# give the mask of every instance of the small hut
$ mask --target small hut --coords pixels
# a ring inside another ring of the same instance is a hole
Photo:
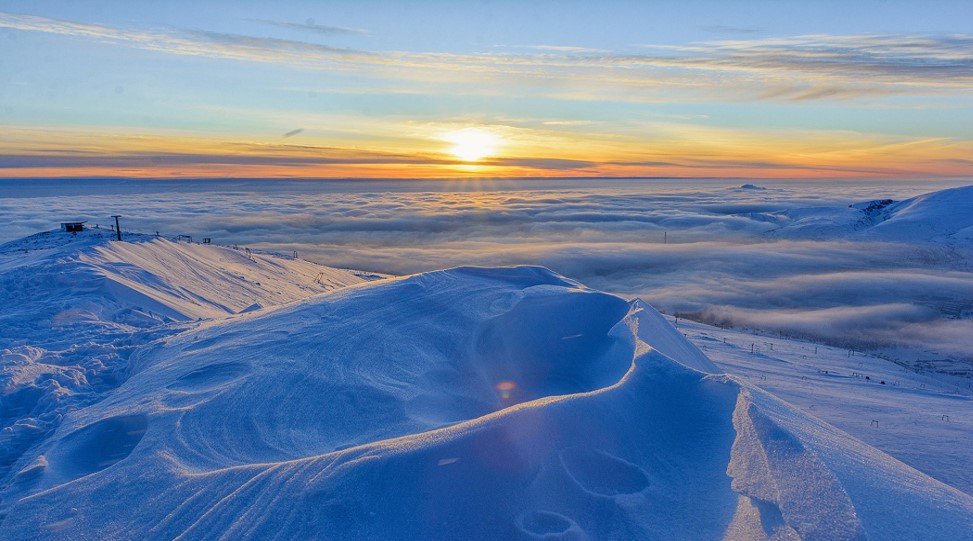
[[[68,222],[61,222],[61,231],[74,233],[83,231],[84,227],[85,221],[72,221]]]

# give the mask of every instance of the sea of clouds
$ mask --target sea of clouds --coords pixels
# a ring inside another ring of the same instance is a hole
[[[967,251],[935,242],[876,242],[843,227],[826,228],[811,241],[804,235],[789,236],[769,215],[788,210],[821,207],[845,209],[852,203],[889,198],[899,200],[962,183],[779,181],[744,186],[745,180],[591,180],[455,181],[0,181],[0,215],[5,217],[0,243],[57,227],[58,221],[79,218],[107,225],[112,214],[122,214],[123,229],[172,236],[179,234],[290,254],[328,265],[391,274],[404,274],[462,265],[540,264],[597,289],[645,299],[662,311],[710,322],[814,338],[850,347],[884,347],[904,360],[946,357],[973,362],[973,320],[956,317],[973,308],[973,268]]]

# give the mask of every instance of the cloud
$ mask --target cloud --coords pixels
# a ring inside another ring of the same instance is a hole
[[[590,53],[609,53],[609,50],[601,49],[575,46],[553,45],[534,45],[527,48],[545,51],[550,51],[562,53],[575,53],[579,54]]]
[[[377,61],[370,52],[353,49],[339,48],[303,41],[242,35],[210,31],[174,28],[151,30],[133,30],[98,24],[79,23],[37,16],[0,12],[0,27],[68,36],[151,51],[187,56],[198,56],[262,62],[318,62],[348,60],[362,62]]]
[[[335,177],[392,178],[535,176],[541,174],[567,176],[773,178],[867,176],[882,178],[959,178],[971,171],[968,162],[959,158],[973,151],[972,142],[944,138],[885,136],[839,130],[753,129],[725,128],[685,122],[639,121],[611,126],[549,126],[533,119],[504,118],[480,126],[497,134],[503,142],[496,154],[473,165],[456,159],[442,135],[471,124],[464,122],[417,122],[408,119],[313,113],[207,106],[199,109],[200,117],[247,117],[258,135],[234,134],[210,135],[143,128],[119,131],[115,128],[45,127],[6,126],[6,139],[0,141],[0,177],[122,176],[212,178]],[[298,138],[286,137],[297,126],[306,126]],[[122,169],[142,169],[137,173],[125,173]]]
[[[40,167],[65,168],[103,167],[108,168],[137,167],[155,167],[163,165],[198,165],[205,164],[240,165],[297,166],[341,164],[413,164],[454,163],[450,160],[439,160],[422,156],[363,151],[350,152],[338,149],[330,149],[321,147],[318,155],[309,155],[305,152],[292,152],[279,154],[267,153],[200,153],[158,152],[146,153],[136,152],[119,154],[93,153],[0,154],[0,168],[36,168]]]
[[[221,151],[202,153],[176,152],[126,152],[112,153],[73,151],[52,151],[27,154],[0,154],[0,169],[25,169],[40,168],[53,169],[100,168],[104,169],[137,168],[151,169],[166,166],[189,166],[212,165],[298,167],[337,165],[447,165],[464,166],[468,163],[444,155],[404,154],[355,149],[351,150],[324,147],[285,145],[278,146],[264,145],[255,148],[245,145],[229,145]],[[593,162],[579,160],[536,157],[505,157],[487,159],[477,162],[477,166],[496,166],[553,171],[581,170],[598,165]],[[285,139],[304,131],[299,129],[283,134]],[[232,152],[235,147],[239,152]]]
[[[498,158],[483,161],[485,165],[524,167],[534,169],[557,170],[581,170],[599,165],[595,162],[571,159],[541,158]]]
[[[973,35],[818,35],[704,42],[687,45],[645,45],[649,53],[610,52],[570,46],[536,45],[532,53],[504,52],[465,54],[442,51],[415,52],[350,49],[306,41],[188,29],[135,30],[0,12],[0,27],[63,35],[169,54],[292,65],[304,69],[341,69],[396,81],[406,85],[441,85],[448,82],[478,92],[485,88],[521,96],[525,90],[560,99],[589,99],[638,101],[767,100],[798,102],[813,100],[841,101],[904,95],[968,93],[973,85]],[[260,21],[280,27],[310,30],[318,26]],[[342,29],[320,26],[321,34]]]
[[[878,175],[882,174],[892,176],[901,174],[900,170],[878,167],[815,165],[769,161],[763,160],[743,160],[686,158],[679,161],[617,161],[607,162],[613,165],[647,167],[673,167],[691,169],[712,169],[727,170],[740,169],[750,171],[765,169],[770,170],[783,170],[794,171],[798,170],[815,171],[824,171]]]
[[[263,19],[249,19],[250,21],[283,29],[309,32],[329,36],[352,35],[363,35],[368,33],[362,30],[340,27],[320,25],[316,24],[313,19],[309,19],[304,23],[296,23]]]
[[[710,322],[771,330],[847,346],[888,346],[969,360],[973,323],[968,318],[973,308],[973,250],[947,244],[877,242],[849,227],[815,241],[768,235],[776,226],[751,214],[822,206],[845,210],[850,203],[881,198],[904,199],[930,188],[903,184],[850,187],[846,184],[765,182],[766,190],[748,190],[714,181],[537,180],[417,181],[276,181],[38,182],[36,186],[0,180],[0,210],[9,224],[0,234],[4,241],[54,227],[63,215],[88,217],[93,223],[106,223],[109,214],[125,213],[128,229],[211,237],[216,242],[298,253],[303,257],[334,266],[400,274],[460,265],[541,264],[596,288],[644,299],[661,309]]]
[[[323,59],[332,58],[371,56],[372,53],[356,49],[339,48],[305,41],[265,37],[260,37],[238,34],[199,30],[179,30],[180,34],[193,38],[193,42],[201,45],[207,43],[223,47],[227,51],[235,51],[250,52],[256,55],[263,53],[278,53],[282,54],[297,53],[306,53],[312,57],[316,55]]]
[[[973,72],[973,66],[969,62],[973,55],[973,35],[926,36],[920,35],[866,35],[810,35],[780,38],[714,41],[682,46],[668,46],[664,48],[691,56],[672,60],[680,64],[689,65],[695,64],[720,69],[731,67],[750,69],[774,69],[861,73],[899,77],[923,74],[949,74],[969,77]]]

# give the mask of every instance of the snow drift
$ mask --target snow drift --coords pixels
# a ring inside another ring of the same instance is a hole
[[[973,499],[913,469],[737,379],[724,374],[648,305],[591,290],[540,267],[460,268],[351,286],[288,305],[201,323],[142,347],[128,362],[129,378],[98,401],[67,415],[55,432],[31,447],[13,464],[2,491],[8,514],[0,525],[3,539],[55,538],[258,539],[960,539],[973,529]]]

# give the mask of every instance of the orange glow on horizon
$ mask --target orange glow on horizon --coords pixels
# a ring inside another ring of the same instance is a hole
[[[0,178],[95,177],[170,178],[418,178],[601,177],[884,178],[969,177],[973,172],[970,162],[957,157],[973,155],[973,143],[939,138],[911,139],[842,132],[805,132],[783,133],[717,129],[692,125],[654,124],[641,133],[606,134],[535,129],[455,128],[444,133],[464,135],[455,139],[465,148],[443,153],[441,144],[446,138],[427,135],[436,125],[415,133],[400,128],[395,136],[366,145],[351,145],[339,139],[306,137],[302,141],[249,139],[227,135],[193,136],[175,132],[135,133],[105,129],[101,132],[10,127],[0,141]]]

